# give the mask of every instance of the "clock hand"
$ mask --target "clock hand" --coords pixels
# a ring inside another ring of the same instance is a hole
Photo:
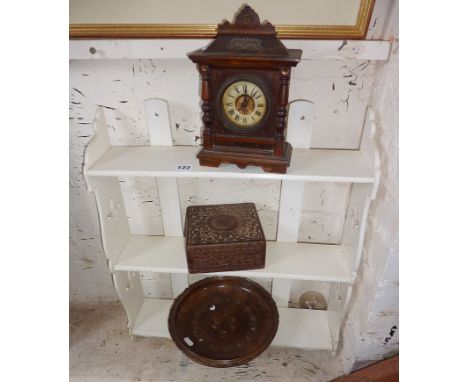
[[[244,95],[244,101],[243,104],[245,108],[248,104],[248,96],[246,95]]]
[[[247,96],[248,95],[244,94],[243,100],[240,106],[241,111],[242,110],[245,109],[248,103],[247,102]]]

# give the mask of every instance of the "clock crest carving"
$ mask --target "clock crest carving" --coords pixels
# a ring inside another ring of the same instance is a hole
[[[215,38],[207,48],[188,53],[188,57],[197,65],[201,78],[202,118],[204,126],[203,131],[203,147],[197,156],[201,165],[217,167],[222,163],[232,163],[241,168],[251,165],[262,167],[265,172],[285,173],[290,163],[292,147],[285,139],[285,132],[287,121],[289,86],[291,69],[299,63],[302,51],[297,49],[287,49],[277,37],[275,27],[269,22],[261,23],[258,14],[246,4],[237,14],[233,23],[226,21],[218,25],[218,32]]]

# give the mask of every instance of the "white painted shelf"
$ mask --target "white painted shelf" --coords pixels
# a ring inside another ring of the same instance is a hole
[[[289,346],[304,349],[319,349],[332,350],[333,346],[329,329],[328,312],[322,311],[299,309],[280,308],[279,309],[279,325],[277,333],[272,344],[274,346]],[[173,300],[153,299],[144,299],[133,327],[129,329],[133,335],[146,336],[163,337],[170,338],[167,321]]]
[[[116,119],[111,110],[99,108],[94,123],[95,133],[86,151],[84,173],[90,191],[95,193],[99,214],[103,245],[118,295],[126,309],[131,333],[136,335],[168,337],[167,320],[172,300],[145,299],[139,271],[169,273],[174,298],[188,286],[187,269],[180,202],[177,178],[185,177],[277,179],[281,181],[278,218],[277,241],[267,242],[265,269],[217,273],[254,278],[272,278],[271,294],[280,312],[280,326],[273,344],[299,348],[337,350],[342,322],[345,315],[356,273],[360,262],[369,206],[375,196],[380,176],[380,161],[374,141],[375,121],[371,107],[367,112],[359,150],[339,150],[309,149],[312,126],[307,121],[313,120],[313,104],[307,101],[296,101],[290,105],[287,138],[293,148],[291,164],[286,174],[266,173],[256,167],[241,169],[233,165],[223,165],[217,168],[199,166],[196,154],[200,148],[195,146],[172,146],[168,103],[157,98],[144,101],[151,145],[124,147],[110,145],[107,121]],[[297,243],[306,182],[352,182],[341,245]],[[143,176],[156,178],[163,225],[165,236],[138,236],[131,233],[119,180],[119,176]],[[327,311],[288,309],[292,280],[311,280],[331,283]],[[191,165],[191,171],[178,171],[177,165]]]
[[[337,245],[327,245],[303,243],[273,242],[267,242],[265,269],[210,273],[210,275],[232,275],[245,277],[260,278],[291,279],[352,283],[352,274],[348,266],[349,258],[352,254],[352,247]],[[184,237],[151,236],[131,235],[130,239],[114,265],[114,271],[143,271],[188,274],[185,254]]]
[[[251,166],[241,170],[235,165],[225,164],[217,168],[200,166],[196,156],[201,147],[191,146],[129,146],[125,147],[112,147],[103,154],[87,171],[87,176],[140,176],[163,177],[198,177],[221,178],[249,178],[333,182],[374,183],[373,173],[361,152],[357,150],[311,149],[293,149],[291,163],[286,174],[266,173],[260,168]],[[188,171],[177,170],[177,165],[193,165],[192,169]]]

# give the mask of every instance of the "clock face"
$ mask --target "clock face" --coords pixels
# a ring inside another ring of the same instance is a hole
[[[267,99],[261,87],[253,82],[240,80],[229,85],[224,91],[222,95],[222,107],[225,118],[235,127],[241,130],[250,130],[260,125],[264,120],[267,114]]]

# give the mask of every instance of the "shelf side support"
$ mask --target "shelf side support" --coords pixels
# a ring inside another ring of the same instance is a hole
[[[328,317],[329,327],[333,345],[333,349],[336,350],[339,342],[339,337],[343,320],[349,301],[351,295],[352,289],[351,285],[344,283],[332,283],[329,294],[328,305]]]
[[[168,104],[166,100],[155,98],[147,99],[143,102],[145,110],[147,124],[150,140],[150,146],[172,146],[173,142],[172,141],[171,126],[170,121]]]
[[[92,191],[89,184],[87,175],[87,171],[110,147],[110,142],[107,124],[105,115],[103,107],[98,107],[96,111],[95,116],[93,123],[93,128],[94,132],[92,137],[85,150],[84,161],[84,165],[83,172],[89,191]]]
[[[173,177],[166,178],[157,178],[157,184],[163,223],[164,232],[165,236],[183,236],[180,205],[177,178]]]
[[[117,271],[112,274],[113,282],[119,297],[126,311],[128,320],[128,326],[130,334],[132,335],[132,331],[138,315],[143,304],[144,299],[144,295],[140,278],[138,272],[133,272]]]
[[[380,158],[379,151],[375,142],[375,133],[376,129],[375,116],[372,106],[367,107],[360,147],[360,151],[374,175],[374,180],[373,184],[360,184],[354,183],[352,186],[344,227],[342,241],[342,246],[349,246],[353,249],[347,252],[349,255],[345,257],[352,274],[353,284],[357,275],[357,271],[361,260],[370,204],[375,199],[380,180]],[[344,317],[348,307],[352,290],[352,284],[337,284],[331,288],[329,299],[329,323],[334,349],[336,349],[338,343]]]
[[[165,236],[183,236],[180,203],[177,178],[173,177],[160,177],[156,179]],[[162,99],[152,98],[144,101],[144,105],[151,146],[173,146],[168,102]],[[184,289],[188,287],[188,279],[187,274],[171,273],[170,276],[173,298],[176,298]]]
[[[380,179],[380,160],[379,153],[374,140],[376,126],[374,112],[371,106],[367,108],[361,143],[360,152],[366,160],[370,168],[372,168],[374,173],[374,184],[353,184],[352,188],[345,221],[342,241],[342,245],[352,246],[355,250],[349,252],[355,254],[347,260],[354,279],[361,260],[369,209],[371,201],[375,199]]]
[[[183,273],[172,273],[171,275],[170,273],[171,284],[173,296],[174,299],[185,290],[188,286],[188,278],[187,274]]]
[[[156,179],[165,236],[183,236],[180,205],[177,178],[173,177],[160,177]],[[168,102],[162,99],[152,98],[144,101],[144,105],[151,146],[173,146],[172,138]]]
[[[300,181],[282,181],[281,188],[281,192],[279,209],[278,226],[277,241],[286,242],[297,242],[300,222],[304,189],[304,182]]]
[[[273,279],[272,286],[272,297],[279,308],[280,307],[288,307],[289,299],[290,295],[290,291],[292,280],[290,279]]]
[[[100,225],[102,243],[104,251],[109,262],[109,266],[111,270],[118,257],[130,238],[130,229],[118,177],[105,177],[107,178],[87,176],[87,170],[110,148],[110,144],[105,112],[101,106],[97,110],[93,126],[94,130],[94,134],[86,149],[85,154],[84,167],[83,171],[86,183],[89,191],[94,193],[98,209]]]
[[[279,211],[277,241],[292,242],[297,242],[301,215],[304,189],[304,181],[282,181],[281,193]],[[287,141],[296,149],[309,149],[312,131],[312,122],[313,105],[310,101],[300,100],[290,102],[289,111],[287,137]]]

